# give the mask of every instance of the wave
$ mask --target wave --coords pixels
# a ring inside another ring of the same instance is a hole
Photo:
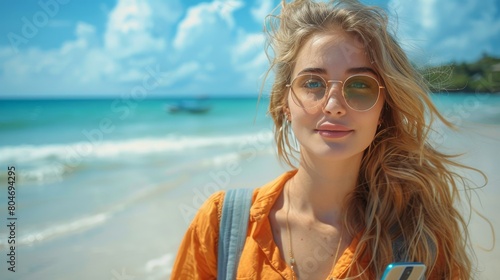
[[[8,166],[15,165],[19,170],[18,175],[26,181],[44,183],[61,181],[65,175],[87,167],[95,160],[122,162],[122,159],[132,156],[139,157],[158,155],[164,156],[169,154],[203,149],[226,148],[233,149],[242,153],[255,147],[260,149],[264,146],[268,147],[272,140],[272,132],[267,130],[250,134],[239,134],[233,135],[204,137],[171,135],[163,138],[143,138],[102,141],[98,143],[86,142],[78,142],[62,144],[28,145],[6,146],[0,147],[0,164]],[[213,165],[223,160],[216,156],[208,161]],[[5,179],[5,174],[0,174],[0,179]],[[240,157],[234,154],[230,157]]]
[[[0,163],[31,163],[35,161],[50,160],[59,160],[71,162],[94,158],[101,159],[114,159],[123,155],[144,155],[168,152],[177,152],[187,150],[216,147],[223,147],[264,142],[268,143],[272,138],[272,131],[266,130],[253,134],[221,136],[214,136],[210,137],[204,136],[169,136],[162,138],[140,138],[127,140],[109,141],[103,141],[96,143],[90,141],[86,141],[64,144],[30,145],[4,146],[0,148],[0,153],[2,156]]]

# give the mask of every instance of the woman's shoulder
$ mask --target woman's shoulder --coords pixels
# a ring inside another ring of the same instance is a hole
[[[199,209],[190,225],[191,229],[207,228],[211,228],[213,229],[215,225],[218,225],[222,211],[222,207],[225,194],[225,191],[221,190],[214,193],[209,196],[204,202]]]
[[[226,197],[227,190],[219,190],[208,197],[201,206],[198,211],[190,226],[194,228],[207,228],[208,225],[212,229],[217,228],[221,219],[222,211],[225,197]],[[253,188],[252,201],[255,201],[255,199],[258,195],[261,188]]]
[[[222,212],[223,203],[225,198],[226,190],[219,190],[209,196],[199,209],[190,226],[194,228],[204,228],[209,227],[213,229],[218,227]],[[253,189],[252,200],[252,208],[267,208],[269,204],[272,204],[281,191],[285,182],[294,175],[296,171],[291,171],[283,174],[277,178],[263,185]]]

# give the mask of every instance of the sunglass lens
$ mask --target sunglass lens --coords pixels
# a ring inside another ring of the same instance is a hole
[[[355,76],[348,79],[344,85],[344,89],[345,99],[347,103],[352,109],[361,111],[371,109],[377,101],[379,92],[379,86],[376,80],[370,77],[366,76]]]
[[[292,89],[295,94],[294,99],[296,99],[298,105],[304,108],[314,107],[320,104],[325,94],[326,88],[326,84],[324,80],[320,77],[316,75],[304,75],[296,78],[293,82]]]

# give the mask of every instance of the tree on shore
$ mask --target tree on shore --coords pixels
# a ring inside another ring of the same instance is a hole
[[[500,58],[497,58],[484,53],[480,59],[474,62],[470,63],[461,62],[461,63],[454,62],[444,65],[428,67],[422,70],[422,74],[429,84],[430,88],[432,92],[466,92],[470,93],[479,92],[500,93]]]

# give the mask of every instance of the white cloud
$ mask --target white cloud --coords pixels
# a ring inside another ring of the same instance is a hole
[[[391,0],[388,5],[390,12],[396,14],[398,21],[398,36],[404,47],[414,59],[421,63],[435,63],[448,62],[452,60],[475,60],[483,51],[494,51],[495,40],[498,44],[500,29],[500,21],[495,0],[485,0],[480,2],[473,0],[447,1],[425,0],[406,1],[400,0]]]
[[[79,80],[82,84],[96,82],[100,82],[113,81],[115,73],[119,71],[120,67],[114,59],[98,49],[94,49],[87,52],[81,68],[85,70],[79,78]]]
[[[262,47],[263,49],[265,39],[263,33],[252,33],[248,34],[240,34],[241,38],[239,43],[235,46],[233,55],[237,61],[247,59],[247,55],[253,55],[256,53],[262,53]]]
[[[182,94],[232,94],[256,92],[260,76],[266,70],[267,62],[264,52],[264,35],[245,31],[245,24],[250,24],[235,16],[235,12],[248,13],[248,18],[252,20],[250,8],[242,11],[243,1],[215,1],[196,5],[183,12],[179,1],[170,1],[166,3],[160,0],[119,0],[114,8],[109,10],[107,25],[99,32],[94,25],[84,22],[77,22],[74,30],[75,38],[64,42],[57,48],[46,50],[35,47],[20,50],[20,54],[15,54],[11,48],[0,46],[0,93],[37,94],[57,96],[72,94],[86,94],[90,96],[100,94],[121,94],[144,80],[147,67],[159,68],[164,78],[158,92]]]
[[[75,37],[62,43],[59,47],[47,50],[36,47],[21,49],[17,55],[9,46],[0,46],[0,94],[32,94],[37,93],[47,95],[80,94],[123,94],[142,81],[150,68],[159,69],[166,77],[157,92],[180,94],[232,94],[257,92],[260,80],[269,66],[264,50],[264,35],[256,30],[256,21],[260,26],[264,17],[274,7],[273,0],[257,0],[245,8],[243,0],[214,0],[197,4],[185,9],[180,0],[118,0],[115,7],[103,9],[108,17],[104,30],[97,30],[97,26],[82,22],[73,23]],[[431,0],[417,0],[413,1],[391,0],[388,7],[398,15],[399,23],[398,34],[404,47],[418,63],[433,63],[477,58],[484,50],[499,55],[500,31],[499,7],[495,0],[486,0],[479,2],[471,0],[443,1]]]
[[[253,92],[257,93],[260,89],[259,87],[262,80],[263,75],[266,71],[269,65],[268,59],[264,51],[265,43],[265,38],[264,34],[260,32],[256,33],[248,33],[242,30],[240,30],[237,37],[238,39],[232,48],[232,66],[237,76],[235,80],[243,92]]]
[[[105,48],[113,55],[124,57],[154,51],[161,51],[165,49],[166,45],[165,39],[160,37],[154,37],[151,31],[153,27],[152,9],[148,2],[136,0],[120,0],[117,5],[110,13],[104,39]]]
[[[268,65],[268,60],[264,51],[264,46],[265,38],[263,33],[253,33],[247,34],[243,32],[240,32],[240,41],[233,47],[232,59],[235,70],[240,76],[242,85],[249,89],[250,89],[259,83],[260,77],[265,71]]]
[[[166,64],[165,54],[167,47],[166,34],[162,34],[160,26],[171,25],[181,15],[181,8],[178,1],[169,1],[169,6],[158,0],[139,1],[135,0],[119,0],[115,7],[109,11],[108,20],[103,37],[99,38],[95,27],[85,22],[78,22],[75,27],[76,38],[63,42],[59,48],[48,50],[42,50],[36,47],[23,50],[18,54],[14,54],[7,48],[0,48],[0,92],[9,93],[33,93],[54,94],[58,95],[70,93],[104,93],[122,92],[133,83],[141,82],[146,74],[145,67],[149,65]],[[165,17],[166,11],[171,11],[169,17]]]
[[[256,0],[256,5],[251,9],[251,13],[253,17],[253,18],[257,23],[262,24],[266,16],[271,12],[274,7],[274,1],[272,0],[258,0],[257,2]]]
[[[210,3],[202,3],[188,9],[187,16],[178,24],[177,33],[173,41],[173,45],[175,49],[180,50],[184,48],[191,47],[196,43],[199,47],[201,42],[207,42],[219,40],[217,34],[226,32],[225,30],[233,28],[234,24],[234,20],[232,13],[243,6],[243,3],[239,1],[217,1],[217,0]]]
[[[199,67],[189,69],[191,73],[191,85],[182,88],[210,94],[206,91],[229,94],[257,92],[258,88],[259,76],[266,70],[267,62],[264,52],[264,38],[262,33],[248,33],[241,27],[243,23],[238,19],[234,17],[234,13],[244,5],[237,1],[226,2],[215,1],[208,3],[202,3],[190,8],[179,24],[173,44],[178,63],[195,59]],[[192,86],[197,84],[197,90]]]
[[[66,55],[70,53],[75,51],[79,52],[84,51],[96,43],[96,32],[95,27],[91,25],[84,22],[78,22],[75,30],[76,40],[64,42],[60,50],[60,55]]]
[[[73,92],[76,90],[86,90],[90,88],[95,88],[95,85],[107,80],[116,73],[117,64],[96,45],[95,27],[87,23],[79,22],[76,27],[75,34],[77,39],[63,43],[59,49],[47,50],[41,50],[37,48],[32,48],[25,50],[18,54],[0,58],[2,66],[1,84],[0,88],[2,92],[12,93],[13,92],[35,93],[43,91],[48,94]]]
[[[182,64],[175,69],[172,70],[166,73],[167,85],[171,85],[175,82],[177,82],[181,80],[191,78],[199,71],[201,67],[198,62],[192,61],[190,61]],[[191,84],[189,83],[184,83],[187,84]]]

